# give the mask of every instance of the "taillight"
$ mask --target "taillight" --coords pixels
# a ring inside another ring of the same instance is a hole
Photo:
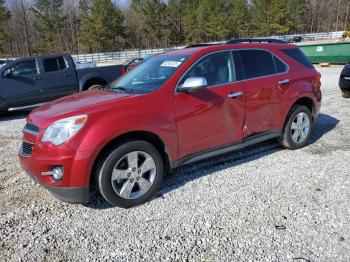
[[[121,75],[124,75],[126,72],[126,70],[124,66],[121,66]]]

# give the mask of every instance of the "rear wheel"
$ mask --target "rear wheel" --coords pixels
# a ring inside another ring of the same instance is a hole
[[[290,149],[298,149],[303,147],[307,145],[312,132],[313,122],[313,118],[312,114],[308,108],[304,106],[298,105],[292,106],[292,108],[288,116],[287,121],[284,128],[283,133],[279,140],[280,145],[285,148]]]
[[[125,208],[129,208],[143,203],[150,199],[160,186],[163,178],[164,170],[164,166],[162,158],[157,149],[150,143],[143,141],[127,141],[109,152],[105,158],[100,161],[97,170],[97,182],[99,191],[106,201],[113,205]]]
[[[342,89],[342,96],[345,98],[350,98],[350,90],[348,89]]]

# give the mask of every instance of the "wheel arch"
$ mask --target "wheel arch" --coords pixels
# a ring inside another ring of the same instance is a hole
[[[85,91],[86,90],[90,87],[94,85],[106,85],[109,83],[102,77],[94,77],[92,78],[91,78],[87,80],[83,83],[81,87],[81,91]]]
[[[148,142],[157,148],[161,155],[164,162],[165,174],[169,172],[171,168],[170,156],[166,146],[162,139],[157,135],[151,132],[147,131],[134,131],[125,133],[116,137],[103,146],[103,147],[98,153],[94,161],[91,171],[90,176],[90,180],[89,185],[91,186],[94,182],[95,172],[98,164],[100,160],[104,158],[109,151],[116,147],[120,144],[127,141],[134,140],[140,140]]]
[[[291,104],[288,111],[286,113],[284,117],[283,127],[283,131],[288,120],[288,116],[289,116],[292,109],[295,105],[298,105],[307,107],[309,109],[313,116],[315,115],[315,110],[316,106],[315,103],[312,98],[311,98],[307,96],[303,96],[294,101],[294,103],[291,103]]]

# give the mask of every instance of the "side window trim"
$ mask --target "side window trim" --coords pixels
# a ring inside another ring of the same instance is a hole
[[[232,64],[233,60],[232,51],[234,50],[228,49],[226,50],[216,51],[208,53],[205,55],[196,60],[181,76],[177,82],[175,89],[175,93],[178,93],[178,89],[179,85],[183,79],[187,74],[188,73],[204,59],[209,56],[212,55],[222,53],[228,52],[226,53],[231,53],[230,56],[231,68],[228,69],[233,70],[235,70],[236,66],[235,64]],[[207,88],[213,88],[229,84],[237,82],[237,80],[233,80],[232,82],[228,82],[223,84],[216,85],[212,85]],[[230,72],[231,75],[235,75],[236,73],[237,72]]]

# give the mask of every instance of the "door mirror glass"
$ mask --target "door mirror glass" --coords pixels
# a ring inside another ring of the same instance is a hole
[[[9,69],[5,70],[5,72],[3,73],[3,77],[6,78],[11,78],[12,77],[12,73],[11,69]]]
[[[178,91],[182,92],[193,91],[203,88],[207,87],[207,81],[205,77],[189,77],[191,78],[187,78],[183,84],[179,86]]]

